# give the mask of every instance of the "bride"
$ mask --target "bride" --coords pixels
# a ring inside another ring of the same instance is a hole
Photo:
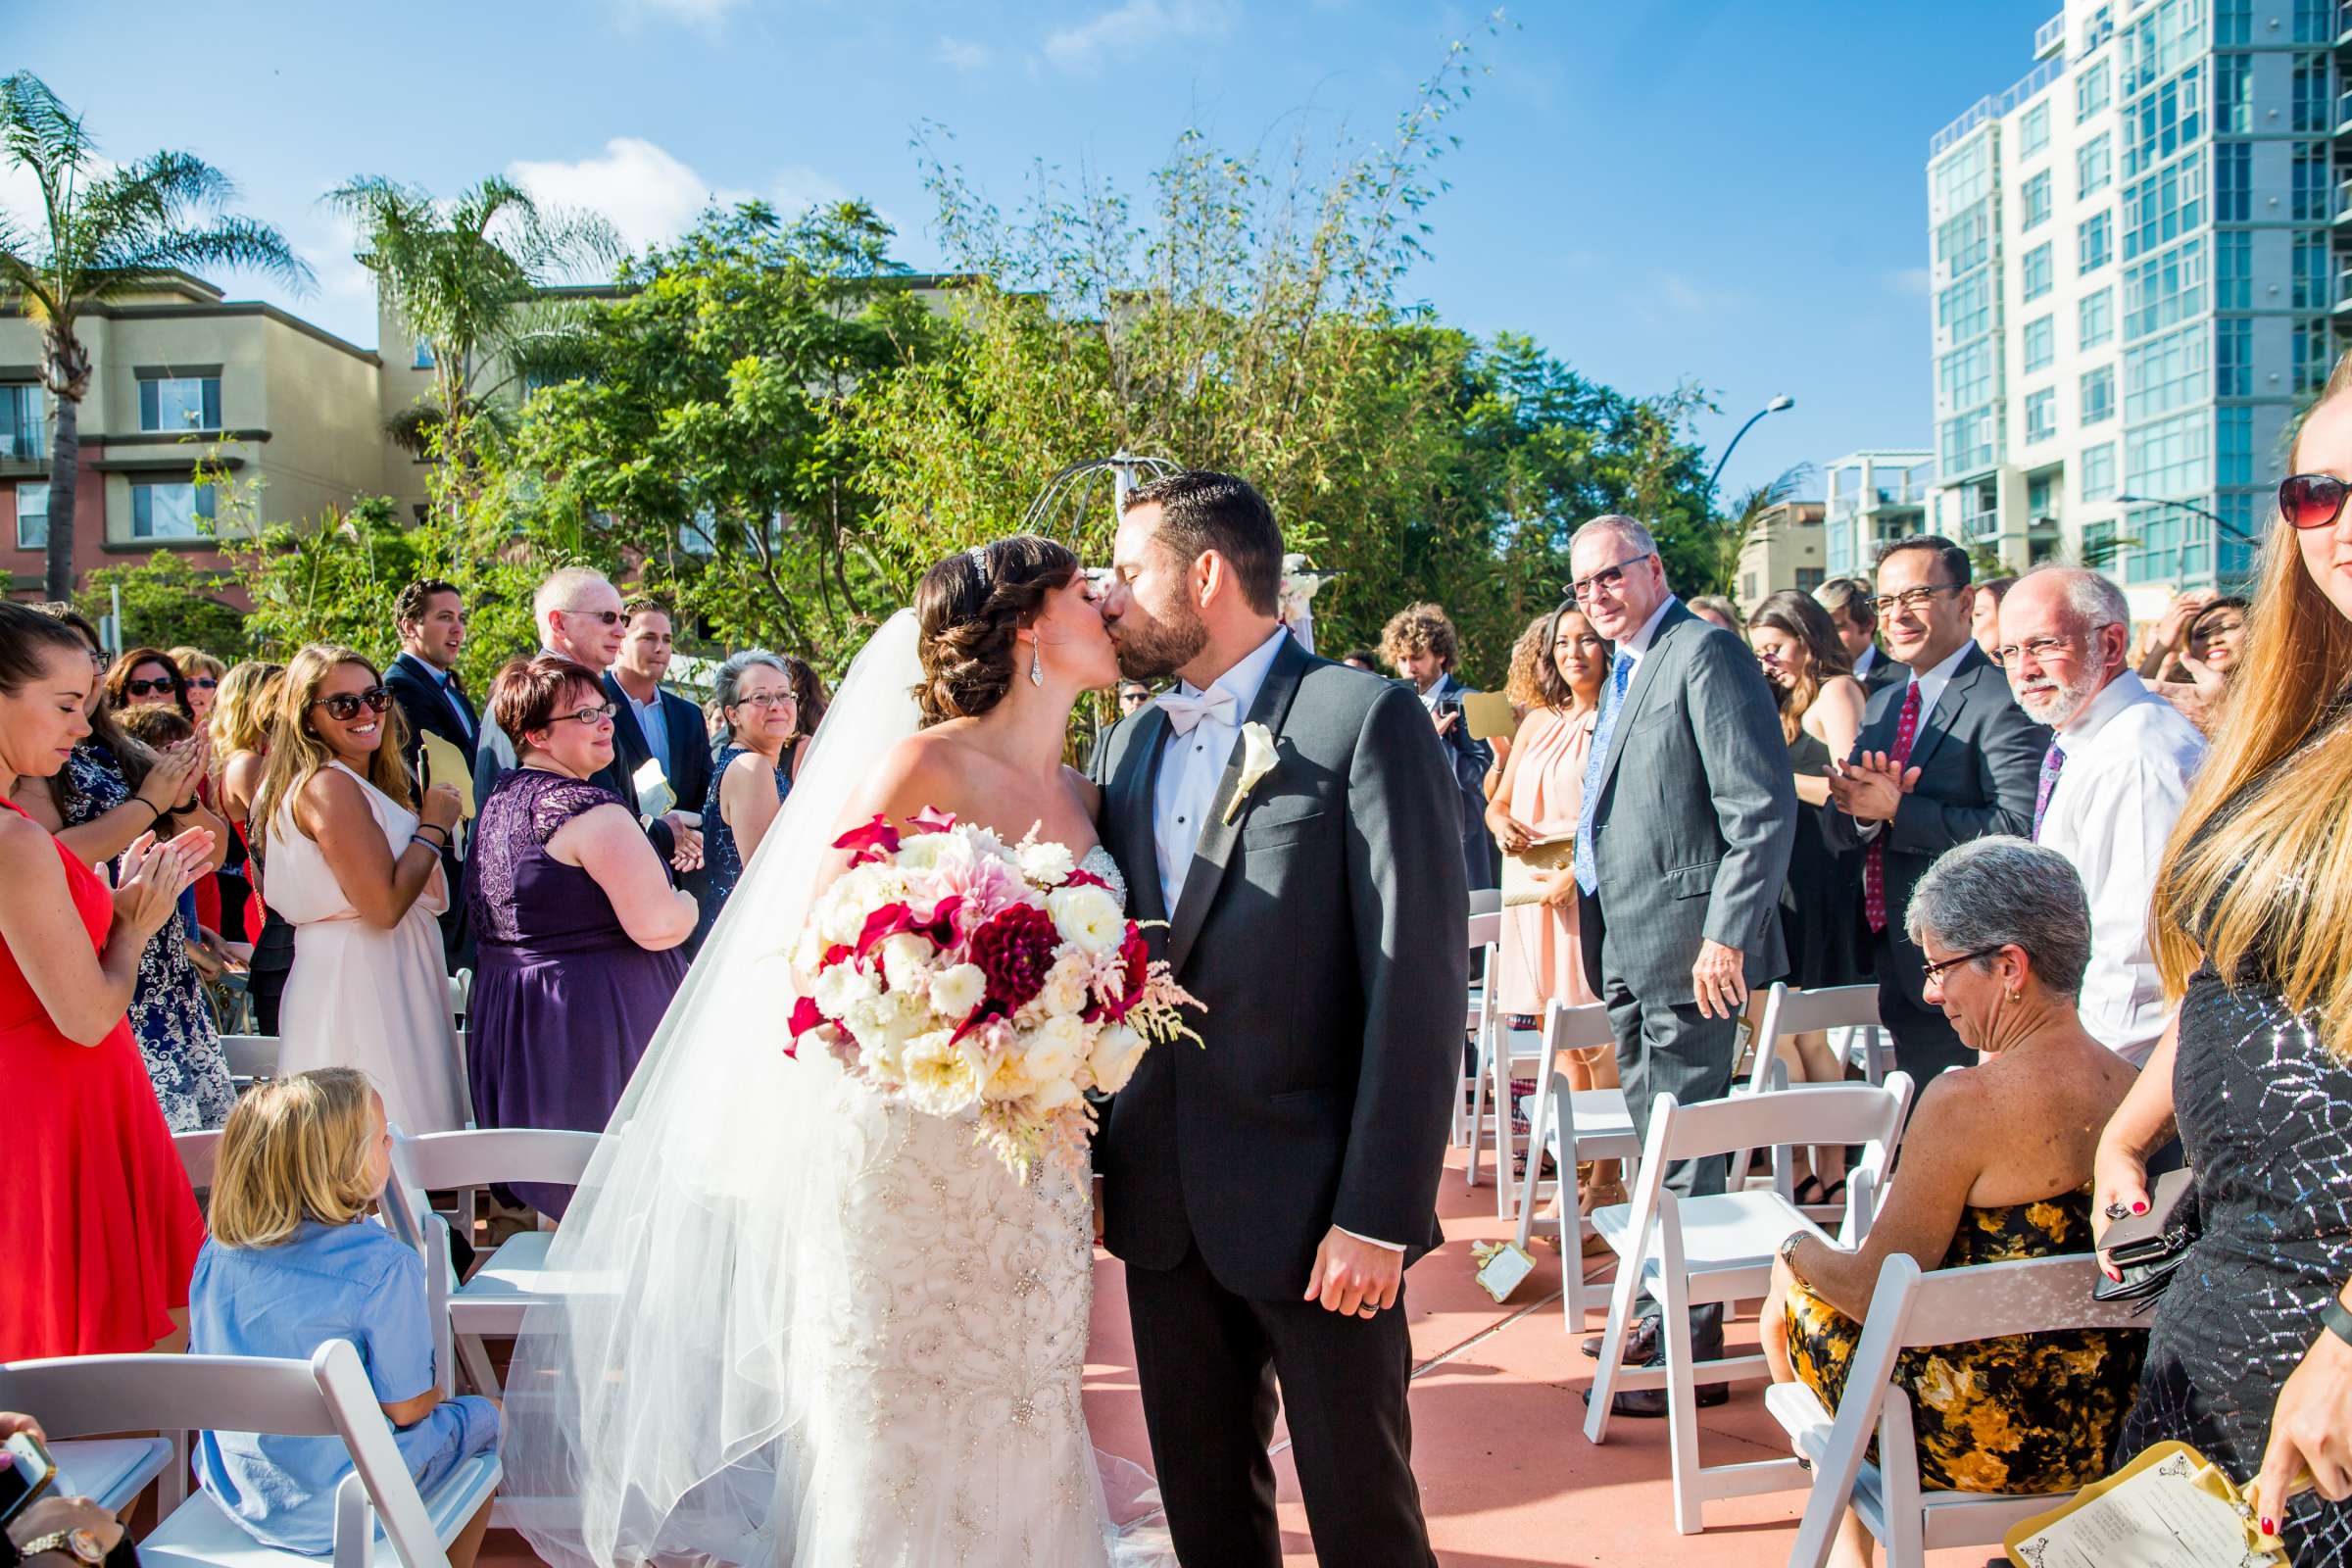
[[[922,1115],[847,1078],[826,1051],[784,1054],[797,983],[786,960],[811,901],[848,863],[834,839],[878,812],[900,821],[929,807],[1017,840],[1034,829],[1125,894],[1095,834],[1096,789],[1060,760],[1076,698],[1118,679],[1114,651],[1077,558],[1055,542],[1020,535],[938,562],[921,580],[915,609],[893,617],[858,656],[804,771],[656,1037],[550,1250],[560,1304],[534,1309],[513,1358],[504,1455],[509,1511],[542,1556],[560,1564],[711,1563],[835,1568],[959,1564],[1087,1568],[1158,1554],[1114,1526],[1080,1404],[1092,1288],[1092,1197],[1072,1174],[1046,1163],[1022,1185],[962,1123]],[[1113,1460],[1132,1512],[1142,1474]]]

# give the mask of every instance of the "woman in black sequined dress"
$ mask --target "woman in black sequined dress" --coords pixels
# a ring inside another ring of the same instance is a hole
[[[2352,1402],[2352,1344],[2331,1338],[2322,1312],[2352,1281],[2352,515],[2340,478],[2352,465],[2352,361],[2345,363],[2308,417],[2289,468],[2302,475],[2282,485],[2242,669],[2209,759],[2168,848],[2152,913],[2162,972],[2179,1007],[2171,1028],[2100,1143],[2094,1203],[2145,1204],[2144,1157],[2177,1130],[2191,1170],[2201,1234],[2157,1302],[2137,1404],[2124,1426],[2117,1462],[2168,1438],[2188,1442],[2243,1485],[2258,1478],[2288,1376],[2307,1359],[2328,1367],[2328,1398]],[[2297,1565],[2352,1561],[2352,1505],[2308,1492],[2285,1505],[2267,1489],[2257,1506],[2278,1525]],[[2330,1466],[2326,1492],[2343,1492]]]

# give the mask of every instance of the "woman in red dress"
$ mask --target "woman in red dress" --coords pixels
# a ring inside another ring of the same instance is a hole
[[[22,606],[0,602],[0,1147],[8,1156],[8,1200],[0,1203],[0,1359],[172,1348],[184,1341],[189,1277],[205,1231],[126,1018],[142,952],[209,858],[212,835],[195,828],[165,844],[143,834],[124,854],[114,890],[6,798],[18,779],[57,773],[90,728],[81,709],[94,675],[88,650],[70,626]]]

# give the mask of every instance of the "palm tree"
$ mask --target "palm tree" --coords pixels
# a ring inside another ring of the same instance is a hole
[[[0,152],[33,175],[43,207],[38,222],[27,228],[0,214],[0,299],[23,310],[42,329],[41,382],[55,400],[44,587],[51,599],[71,598],[78,462],[78,405],[89,389],[93,367],[75,329],[90,309],[154,284],[172,271],[214,266],[250,269],[304,290],[312,281],[311,271],[273,226],[223,211],[236,192],[227,176],[188,152],[159,151],[127,165],[106,168],[82,122],[38,76],[21,71],[0,80]]]
[[[547,287],[611,268],[624,251],[613,228],[600,217],[542,209],[521,186],[491,176],[445,205],[423,190],[379,176],[360,176],[329,192],[324,200],[360,231],[359,262],[375,275],[381,297],[395,320],[431,350],[434,388],[429,405],[394,418],[390,432],[417,455],[463,456],[469,416],[487,409],[489,396],[530,375],[570,369],[576,304],[545,296]],[[497,379],[476,385],[495,366]]]
[[[1798,464],[1737,499],[1737,510],[1709,524],[1701,548],[1706,581],[1691,592],[1717,593],[1738,600],[1739,562],[1745,549],[1762,534],[1770,512],[1794,498],[1816,475],[1811,464]]]

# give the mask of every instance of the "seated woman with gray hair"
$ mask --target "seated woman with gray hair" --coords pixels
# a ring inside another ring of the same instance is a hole
[[[799,732],[799,709],[789,661],[762,649],[733,654],[718,667],[711,702],[718,717],[720,742],[703,813],[708,891],[702,901],[697,942],[707,938],[791,788],[791,768],[786,759]]]
[[[2091,1250],[2090,1178],[2099,1133],[2132,1086],[2134,1070],[2084,1031],[2076,1006],[2089,953],[2089,912],[2081,880],[2063,856],[2021,838],[1995,835],[1953,848],[1919,882],[1907,909],[1907,930],[1927,956],[1927,994],[1983,1060],[1945,1072],[1923,1087],[1902,1147],[1899,1173],[1862,1247],[1850,1251],[1797,1231],[1781,1249],[1761,1326],[1764,1351],[1777,1381],[1804,1381],[1831,1410],[1838,1406],[1883,1261],[1899,1250],[1930,1270]],[[2076,1488],[2104,1476],[2115,1437],[2132,1398],[2145,1337],[2137,1332],[2075,1331],[1903,1352],[1896,1381],[1913,1395],[1922,1485],[1932,1490],[2034,1492]],[[1849,1514],[1834,1562],[1868,1564],[1869,1537]]]

